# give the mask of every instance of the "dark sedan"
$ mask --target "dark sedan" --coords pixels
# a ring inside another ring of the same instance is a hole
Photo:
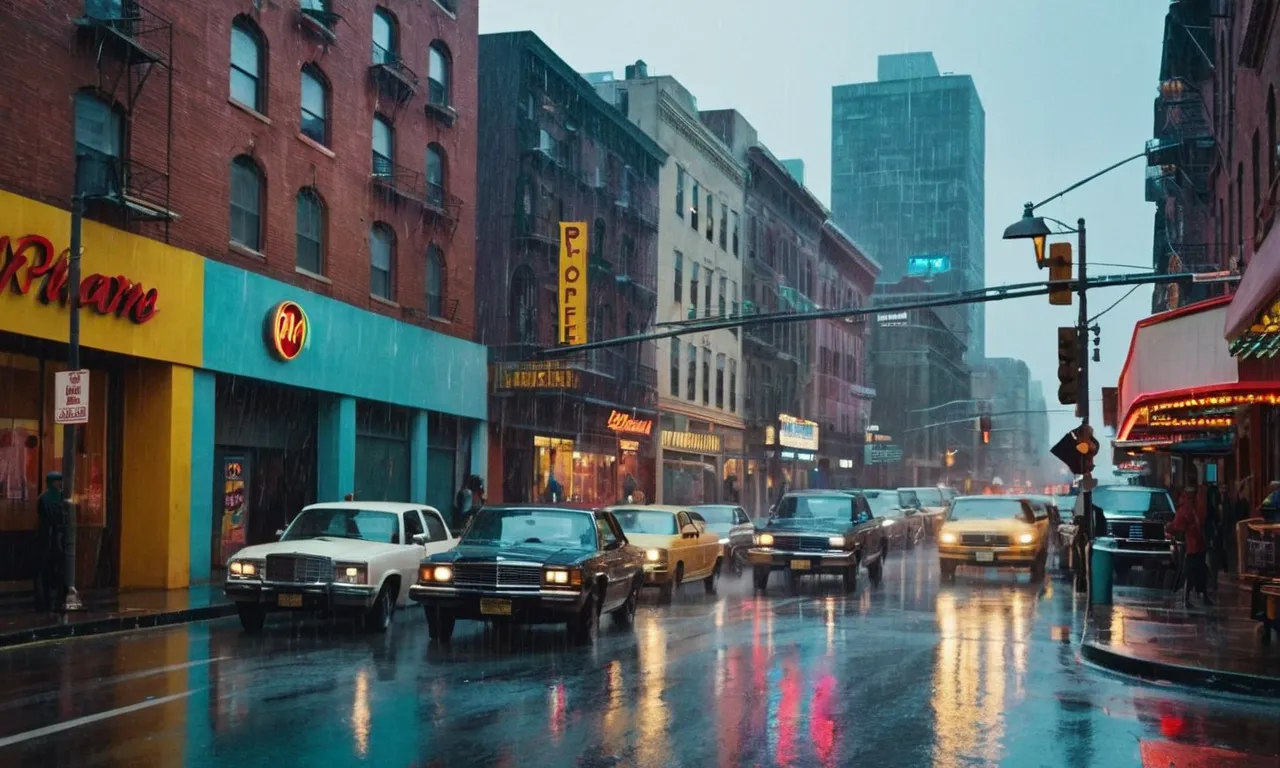
[[[881,580],[884,556],[888,549],[886,521],[875,516],[866,498],[859,492],[825,491],[800,491],[786,494],[778,504],[766,527],[756,535],[755,545],[749,550],[748,563],[752,566],[754,586],[758,590],[765,590],[772,570],[781,570],[786,574],[789,590],[797,591],[800,578],[805,574],[842,576],[845,591],[855,590],[858,567],[866,567],[873,584]]]
[[[593,644],[601,615],[610,613],[619,626],[631,627],[642,582],[644,553],[630,545],[615,518],[608,512],[537,506],[486,507],[474,516],[456,549],[426,558],[420,566],[417,583],[410,589],[410,598],[424,606],[430,638],[442,642],[450,641],[457,619],[526,623],[566,623],[574,644]]]

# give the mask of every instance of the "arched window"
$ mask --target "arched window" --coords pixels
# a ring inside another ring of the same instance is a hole
[[[266,114],[265,83],[265,47],[261,33],[255,24],[247,18],[237,17],[233,23],[230,42],[230,95],[233,100],[242,105],[262,114]]]
[[[426,277],[426,295],[428,316],[436,317],[444,317],[444,289],[445,267],[443,251],[435,243],[428,245],[427,254]]]
[[[232,160],[230,172],[230,237],[231,241],[254,251],[262,251],[261,234],[262,230],[261,217],[263,190],[263,177],[260,169],[252,157],[241,154]]]
[[[300,129],[305,136],[322,145],[328,145],[329,135],[327,118],[329,103],[329,87],[327,81],[316,66],[309,64],[302,67],[301,78],[301,118]]]
[[[433,205],[442,207],[444,203],[445,181],[445,157],[443,148],[438,144],[432,143],[427,146],[426,162],[427,200]]]
[[[296,200],[296,267],[318,275],[324,274],[324,253],[325,213],[324,204],[314,188],[307,187],[299,191]]]
[[[429,67],[428,72],[429,84],[428,99],[431,104],[439,106],[446,106],[450,105],[451,71],[451,57],[443,42],[434,40],[429,47]]]
[[[370,229],[370,294],[390,300],[394,298],[393,273],[395,238],[394,232],[390,226],[379,221]]]
[[[390,122],[381,115],[375,115],[372,128],[372,169],[375,176],[386,177],[391,176],[394,163],[394,130]]]
[[[372,39],[372,62],[375,66],[379,64],[394,65],[398,62],[397,22],[393,14],[385,8],[376,7],[373,14]]]
[[[537,291],[536,280],[533,270],[526,265],[520,265],[512,275],[510,303],[511,330],[510,339],[513,344],[535,344],[537,340]]]

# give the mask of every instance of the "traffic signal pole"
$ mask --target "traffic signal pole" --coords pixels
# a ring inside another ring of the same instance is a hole
[[[1089,427],[1090,409],[1088,332],[1087,288],[1086,223],[1084,218],[1079,218],[1077,223],[1078,245],[1078,274],[1077,289],[1079,308],[1077,327],[1077,350],[1079,374],[1078,382],[1077,408],[1082,427]],[[1093,479],[1092,474],[1093,462],[1091,458],[1086,458],[1083,467],[1080,496],[1082,504],[1082,511],[1086,520],[1085,524],[1091,541],[1099,532],[1093,530],[1093,519],[1091,499]]]

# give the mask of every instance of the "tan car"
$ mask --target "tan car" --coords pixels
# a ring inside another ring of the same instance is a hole
[[[1033,580],[1043,578],[1047,561],[1050,528],[1046,508],[1019,496],[962,496],[955,500],[939,532],[938,545],[941,570],[944,580],[953,580],[959,565],[973,565],[981,567],[1030,567]]]
[[[664,505],[620,505],[607,508],[616,518],[631,545],[644,550],[645,585],[659,588],[662,601],[670,600],[674,591],[686,582],[702,580],[707,594],[715,594],[724,549],[717,533],[708,529],[701,516],[684,507]]]

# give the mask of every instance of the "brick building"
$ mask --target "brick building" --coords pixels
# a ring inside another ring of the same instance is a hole
[[[586,341],[640,332],[653,326],[656,313],[659,173],[668,155],[532,32],[484,35],[480,39],[480,220],[486,223],[478,230],[479,336],[497,367],[491,410],[495,437],[490,444],[490,498],[511,502],[549,499],[583,505],[610,504],[627,495],[655,499],[657,377],[654,342],[580,353],[539,369],[526,363],[538,350],[558,345],[560,336],[559,256],[562,222],[585,222],[588,264]]]
[[[81,530],[81,582],[176,587],[210,578],[241,545],[270,539],[304,503],[344,497],[415,500],[447,510],[461,476],[484,468],[486,399],[469,384],[486,376],[484,351],[473,342],[478,10],[455,0],[292,0],[266,3],[247,0],[52,0],[13,4],[0,15],[0,75],[3,79],[0,190],[0,444],[25,471],[6,480],[0,548],[0,582],[30,575],[25,541],[34,535],[34,485],[64,458],[47,395],[66,357],[70,209],[73,193],[84,198],[82,316],[83,367],[92,375],[90,415],[75,464]]]

